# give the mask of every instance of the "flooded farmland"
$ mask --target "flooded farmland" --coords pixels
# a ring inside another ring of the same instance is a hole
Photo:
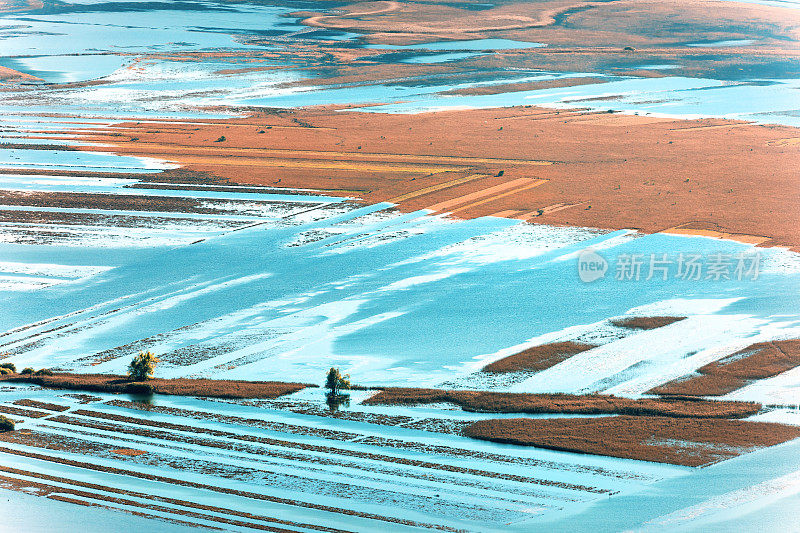
[[[0,433],[0,508],[13,515],[8,531],[55,531],[51,516],[67,531],[107,531],[109,527],[158,531],[685,531],[783,529],[797,505],[800,434],[800,237],[796,191],[800,12],[792,2],[719,2],[717,12],[701,2],[495,2],[141,2],[46,0],[0,2],[0,368],[0,410],[14,428]],[[130,360],[139,353],[156,354],[155,381],[128,379]],[[272,394],[230,393],[241,381],[293,386]],[[328,370],[339,369],[349,380],[341,395],[324,387]]]

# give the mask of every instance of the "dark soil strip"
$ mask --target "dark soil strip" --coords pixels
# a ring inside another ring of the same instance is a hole
[[[65,493],[92,500],[98,500],[110,503],[157,511],[216,522],[225,524],[253,529],[278,533],[297,533],[296,530],[275,527],[247,522],[195,512],[139,502],[122,498],[115,497],[74,489],[61,487],[25,480],[18,479],[0,475],[0,479],[7,483],[20,484],[27,488],[33,487],[40,491],[47,493]],[[150,515],[146,513],[140,513],[143,517],[164,519],[160,516]],[[85,504],[90,502],[74,500],[68,503],[81,503]],[[180,521],[196,527],[200,524]],[[113,510],[128,511],[127,509],[112,508]]]
[[[47,496],[50,499],[67,503],[89,507],[99,508],[108,510],[125,512],[132,515],[149,519],[161,520],[170,523],[198,528],[198,524],[173,518],[168,518],[157,516],[142,512],[116,507],[109,505],[104,505],[97,502],[91,502],[55,493]],[[222,528],[209,526],[201,526],[216,531],[224,531]]]
[[[94,209],[193,213],[216,214],[218,210],[201,207],[200,201],[190,198],[124,195],[89,193],[22,191],[0,191],[0,204],[6,205],[84,209]]]
[[[184,185],[153,183],[138,183],[127,186],[127,188],[138,189],[175,190],[205,191],[238,193],[273,194],[277,193],[283,195],[289,194],[304,195],[308,195],[309,191],[300,191],[271,187],[223,186],[199,185]]]
[[[231,211],[204,206],[205,202],[216,201],[227,201],[236,202],[236,200],[222,199],[218,200],[214,199],[144,195],[128,195],[112,194],[65,192],[26,191],[22,192],[3,190],[0,194],[0,204],[14,206],[27,206],[47,208],[93,209],[157,212],[188,213],[218,215],[229,215]],[[254,200],[246,200],[250,202],[265,205],[273,205],[274,202]]]
[[[27,399],[21,399],[14,402],[14,404],[26,407],[31,407],[50,411],[61,412],[69,410],[71,408],[67,406]]]
[[[84,482],[33,472],[20,470],[13,468],[0,466],[0,471],[68,484],[83,488],[108,492],[186,507],[236,516],[242,518],[266,521],[289,526],[302,527],[332,533],[346,533],[343,530],[273,518],[219,507],[200,504],[183,500],[143,493]],[[58,491],[64,490],[59,487]]]
[[[179,442],[221,449],[254,454],[319,465],[323,470],[329,466],[343,466],[359,470],[450,484],[487,490],[506,490],[497,487],[490,481],[461,478],[444,473],[440,471],[453,472],[450,468],[439,468],[437,464],[430,468],[440,472],[417,472],[403,467],[407,464],[415,466],[413,461],[395,460],[400,466],[358,462],[347,458],[356,454],[338,453],[334,448],[328,451],[333,457],[310,455],[289,450],[276,450],[232,442],[220,442],[204,438],[181,435],[166,431],[138,428],[131,428],[107,422],[86,421],[64,416],[59,416],[49,420],[80,427],[114,432],[123,435],[132,435],[170,442]],[[579,501],[578,499],[550,494],[535,490],[514,490],[515,494],[536,497],[543,497],[564,501]],[[466,473],[479,477],[483,472],[464,469]],[[380,461],[369,454],[363,454],[364,458]],[[257,442],[256,438],[249,438],[244,440],[251,442]],[[166,444],[151,443],[155,445],[170,447]],[[90,436],[98,435],[91,432],[84,433]],[[486,477],[493,478],[490,471]],[[75,429],[77,434],[84,432]],[[534,484],[526,480],[526,484]]]
[[[187,226],[197,224],[197,219],[193,219],[165,216],[137,215],[115,215],[88,213],[78,213],[54,211],[32,211],[15,209],[13,210],[0,210],[0,222],[19,224],[76,225],[110,226],[120,228],[151,228],[163,224],[171,224]],[[213,225],[220,228],[232,228],[240,226],[249,222],[230,220],[220,220],[209,218],[202,219],[201,223],[207,225]]]
[[[51,413],[44,412],[18,408],[6,405],[0,405],[0,413],[4,413],[18,416],[22,416],[32,418],[41,418],[50,415]]]
[[[340,508],[243,491],[150,474],[112,467],[99,466],[88,463],[31,452],[16,450],[0,446],[0,452],[11,454],[74,467],[149,480],[159,482],[201,489],[253,499],[335,513],[410,526],[427,528],[456,533],[461,531],[450,527],[434,524],[426,524],[404,519],[389,517],[347,509]]]
[[[211,412],[195,411],[140,403],[121,400],[112,400],[105,403],[113,406],[160,413],[180,417],[188,417],[200,420],[205,420],[227,424],[259,428],[277,432],[309,436],[342,441],[352,441],[361,437],[361,434],[353,433],[279,422],[273,422],[212,413]],[[76,414],[84,414],[81,412],[76,410]]]
[[[498,463],[520,465],[553,469],[568,469],[621,479],[641,479],[640,475],[628,471],[622,472],[586,465],[562,463],[531,458],[516,457],[479,451],[386,438],[375,436],[361,436],[354,434],[324,430],[324,438],[329,439],[394,449],[409,450],[425,454],[439,454],[461,459],[467,457]],[[129,401],[113,400],[106,403],[111,405],[130,409],[152,411],[178,416],[247,426],[252,422],[263,424],[263,421],[216,415],[208,413],[154,406]],[[312,428],[279,424],[280,430],[275,428],[278,424],[272,424],[265,428],[290,433],[295,433],[305,435],[320,436],[318,431],[307,431]],[[84,415],[104,417],[111,420],[120,420],[127,417],[114,418],[120,415],[101,413],[97,415]],[[130,419],[137,423],[146,425],[152,421],[145,419]],[[273,440],[280,445],[294,446],[287,441]],[[152,423],[157,427],[169,427],[169,423]],[[74,414],[94,413],[90,411],[75,411]],[[581,490],[597,491],[602,489],[586,488]],[[262,424],[254,427],[264,427]],[[216,430],[203,430],[211,432]]]
[[[169,169],[156,173],[118,172],[108,172],[44,169],[36,169],[36,175],[43,175],[73,177],[90,177],[124,179],[129,179],[135,182],[143,181],[165,183],[187,183],[209,184],[228,183],[228,179],[217,176],[210,172],[194,171],[182,168]],[[30,169],[10,169],[3,169],[3,174],[26,175],[32,173]]]
[[[77,151],[80,149],[74,146],[55,144],[28,144],[22,143],[0,142],[0,149],[12,149],[35,150]]]
[[[542,486],[554,486],[565,489],[605,494],[606,490],[593,487],[539,479],[518,475],[501,473],[416,460],[337,448],[299,443],[268,438],[251,436],[180,425],[133,419],[126,417],[114,417],[113,420],[132,424],[152,426],[168,430],[199,433],[236,440],[284,448],[329,454],[335,456],[352,457],[379,462],[396,464],[460,474],[465,474],[493,479],[498,479]],[[234,443],[226,444],[159,431],[126,428],[118,425],[110,426],[96,423],[81,421],[70,417],[60,416],[50,420],[55,422],[158,439],[174,441],[251,453],[264,453],[264,449],[250,449],[238,446]],[[291,460],[309,460],[309,456],[278,452],[270,450],[270,455]],[[322,464],[342,464],[337,461],[331,461],[318,457],[313,458]],[[415,477],[430,478],[424,475]],[[84,412],[76,413],[86,416]],[[96,413],[97,416],[105,413]]]

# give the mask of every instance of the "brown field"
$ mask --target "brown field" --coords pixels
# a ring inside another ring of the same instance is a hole
[[[565,341],[546,344],[532,347],[489,364],[482,369],[483,372],[497,373],[516,372],[537,372],[551,367],[578,353],[594,348],[595,345],[579,343],[571,341]]]
[[[717,119],[683,120],[580,111],[560,111],[526,107],[437,112],[409,115],[353,112],[324,108],[268,111],[229,120],[205,120],[179,124],[163,121],[121,123],[106,131],[83,132],[93,140],[113,144],[119,154],[159,157],[183,164],[186,180],[206,179],[215,183],[313,189],[357,198],[370,203],[394,199],[404,211],[435,207],[463,218],[500,214],[542,223],[612,229],[633,228],[650,234],[680,228],[685,232],[717,232],[713,235],[800,249],[800,197],[784,193],[796,189],[800,145],[781,141],[797,137],[796,128],[754,125]],[[163,173],[175,183],[181,182],[175,170]],[[159,173],[147,179],[161,181]],[[213,142],[224,134],[226,142]]]
[[[0,66],[0,82],[5,81],[42,81],[41,79],[34,76],[11,69],[7,67]],[[5,12],[0,5],[0,13]]]
[[[368,34],[371,42],[403,44],[453,39],[504,38],[546,43],[559,46],[660,46],[689,41],[698,31],[708,32],[710,39],[741,39],[741,35],[763,35],[777,39],[781,37],[796,39],[798,15],[791,10],[754,5],[744,5],[721,1],[678,0],[668,3],[651,0],[621,0],[611,3],[601,3],[582,0],[545,0],[509,3],[478,11],[434,3],[389,1],[356,3],[340,8],[333,14],[297,13],[307,17],[303,22],[308,25]],[[656,30],[666,26],[670,28],[669,32]],[[608,25],[607,20],[615,20],[613,27]],[[708,24],[709,20],[715,20],[713,27]]]
[[[701,367],[697,374],[684,377],[654,388],[649,392],[654,394],[688,396],[721,396],[736,390],[755,380],[764,379],[777,375],[800,365],[800,340],[784,340],[754,344],[729,356]]]
[[[446,402],[456,404],[466,411],[502,413],[557,414],[611,414],[644,416],[714,418],[740,418],[756,414],[762,407],[757,403],[670,399],[633,399],[604,395],[537,394],[473,391],[461,391],[414,388],[387,388],[362,402],[367,405],[414,405]]]
[[[189,198],[109,194],[58,192],[38,192],[0,191],[0,201],[3,205],[89,209],[123,210],[138,211],[194,213],[203,214],[218,214],[225,212],[220,209],[206,206],[201,199]]]
[[[637,330],[648,330],[660,328],[685,319],[687,317],[663,316],[656,316],[652,317],[627,317],[614,320],[611,321],[613,325],[618,327]]]
[[[0,377],[0,381],[28,383],[50,388],[115,393],[134,393],[143,392],[136,387],[149,386],[155,394],[197,396],[223,398],[260,398],[269,399],[292,393],[313,385],[280,382],[219,380],[182,378],[176,379],[162,379],[156,378],[143,382],[130,382],[125,376],[113,375],[57,373],[51,375],[31,375],[9,374]]]
[[[500,419],[475,422],[463,432],[467,436],[483,440],[581,453],[585,453],[698,467],[711,464],[761,448],[778,444],[800,437],[800,427],[779,424],[719,419],[690,419],[684,418],[616,416],[614,417],[555,419]]]

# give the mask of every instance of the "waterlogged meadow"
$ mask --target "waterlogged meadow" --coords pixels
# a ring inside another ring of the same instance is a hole
[[[765,239],[711,231],[650,233],[531,223],[502,214],[461,219],[451,214],[516,191],[505,185],[431,203],[437,209],[406,209],[405,198],[448,189],[443,185],[414,191],[389,202],[363,202],[367,190],[283,187],[280,175],[329,157],[318,173],[332,179],[366,158],[342,152],[300,154],[264,173],[266,185],[239,185],[232,154],[230,176],[183,168],[168,156],[121,155],[94,135],[134,144],[139,127],[181,136],[250,112],[322,105],[366,105],[358,111],[408,113],[443,109],[532,105],[683,117],[735,118],[770,124],[797,125],[796,74],[769,63],[735,75],[712,56],[702,76],[683,60],[617,55],[610,63],[558,70],[528,59],[553,45],[507,38],[445,39],[413,44],[374,44],[362,34],[301,24],[303,12],[341,8],[309,1],[276,6],[260,2],[109,2],[85,0],[14,6],[0,18],[0,103],[0,356],[16,366],[86,374],[124,374],[133,355],[144,350],[158,354],[157,377],[296,382],[311,386],[274,399],[231,399],[50,389],[18,382],[0,381],[0,413],[16,421],[16,431],[0,433],[0,505],[22,509],[9,524],[22,531],[48,531],[47,513],[70,530],[102,531],[110,520],[122,528],[177,532],[216,527],[229,531],[599,531],[779,527],[800,492],[798,441],[738,440],[709,430],[700,437],[649,438],[637,443],[651,454],[617,454],[557,445],[527,446],[466,436],[475,423],[497,420],[584,420],[602,425],[621,413],[471,409],[445,402],[376,405],[366,401],[387,386],[507,393],[613,395],[628,399],[656,399],[660,387],[683,387],[698,398],[759,402],[741,424],[777,423],[789,434],[799,425],[800,355],[792,351],[800,333],[800,255],[786,248],[756,246]],[[462,172],[450,154],[366,162],[364,173]],[[716,396],[704,383],[702,369],[737,362],[739,386]],[[319,387],[330,367],[340,368],[359,389],[334,406]],[[707,51],[759,47],[759,39],[708,38],[678,43],[678,49]],[[689,420],[652,417],[653,425],[715,423],[692,416]],[[579,266],[588,252],[600,266],[589,280]],[[287,137],[312,126],[297,120],[284,127]],[[700,268],[687,274],[687,257],[696,257]],[[523,177],[517,186],[536,187],[540,181]],[[227,132],[207,145],[225,148]],[[412,69],[389,77],[382,68]]]

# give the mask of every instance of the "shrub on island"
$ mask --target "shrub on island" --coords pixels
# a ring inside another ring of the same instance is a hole
[[[15,430],[15,422],[5,416],[0,415],[0,432],[11,431]]]
[[[150,351],[146,352],[142,351],[130,362],[128,369],[128,377],[130,381],[145,381],[153,377],[153,373],[156,365],[159,361],[158,357]]]

